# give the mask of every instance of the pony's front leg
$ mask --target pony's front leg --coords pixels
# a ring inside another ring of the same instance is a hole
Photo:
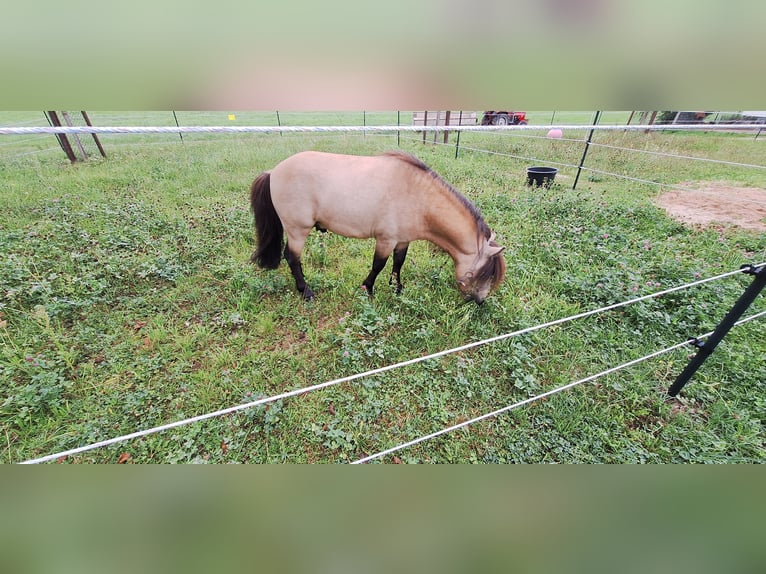
[[[403,287],[400,276],[401,269],[406,258],[409,243],[404,243],[402,244],[397,244],[393,252],[393,265],[391,277],[388,285],[396,284],[396,294],[401,294]]]
[[[296,288],[305,300],[310,300],[314,298],[314,294],[307,285],[303,274],[300,256],[300,251],[296,253],[290,248],[290,242],[285,246],[284,255],[295,280]]]
[[[378,275],[382,271],[385,266],[392,248],[390,248],[377,242],[371,270],[363,283],[363,287],[367,292],[369,296],[373,296],[374,290],[374,284]]]

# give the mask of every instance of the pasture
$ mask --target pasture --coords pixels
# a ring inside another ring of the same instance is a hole
[[[660,186],[585,170],[573,192],[574,170],[563,166],[550,190],[526,187],[524,156],[576,165],[583,143],[492,133],[462,133],[460,150],[397,134],[239,134],[100,136],[109,157],[71,166],[51,136],[4,136],[0,151],[0,463],[18,462],[342,377],[524,328],[766,261],[766,232],[716,225],[694,227],[674,221],[655,202]],[[66,458],[65,463],[325,463],[348,462],[486,413],[712,330],[751,279],[736,276],[555,327]],[[766,462],[766,339],[763,318],[734,329],[675,401],[664,395],[693,352],[687,347],[382,458],[382,462],[461,463],[563,463]],[[373,242],[311,232],[303,256],[303,268],[317,298],[303,302],[285,262],[275,272],[256,268],[249,261],[255,242],[247,195],[253,177],[302,149],[368,155],[395,149],[414,154],[475,203],[505,249],[507,279],[481,306],[464,303],[455,287],[453,261],[428,243],[412,243],[402,274],[403,292],[398,296],[387,284],[390,260],[371,300],[359,289],[372,261]],[[602,171],[670,185],[706,181],[766,189],[766,170],[625,151],[629,148],[766,166],[766,142],[750,133],[597,133],[594,141],[612,146],[591,148],[586,165]],[[169,114],[90,114],[98,125],[169,125]],[[0,125],[43,125],[41,114],[1,113]],[[305,123],[360,125],[361,114],[329,114]],[[237,114],[237,122],[274,126],[273,114]],[[396,113],[376,116],[378,124],[396,124]],[[225,125],[227,114],[210,114],[209,125]],[[530,115],[530,123],[549,123],[551,113]],[[750,312],[766,310],[766,295],[759,296]]]

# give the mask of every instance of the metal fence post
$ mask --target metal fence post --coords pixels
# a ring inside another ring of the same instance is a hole
[[[580,176],[581,171],[585,161],[587,154],[594,132],[594,128],[592,128],[587,138],[585,147],[578,169],[574,183],[572,189],[575,190]],[[598,124],[599,119],[601,111],[596,111],[593,123],[594,126]]]
[[[181,128],[180,127],[177,116],[175,110],[173,110],[172,113],[177,127]],[[180,130],[179,132],[179,136],[182,143],[183,143],[183,134]]]
[[[77,159],[66,135],[62,133],[55,136],[61,147],[67,156],[71,163],[75,163]],[[55,111],[47,111],[46,116],[51,126],[56,126],[58,127],[62,125]]]

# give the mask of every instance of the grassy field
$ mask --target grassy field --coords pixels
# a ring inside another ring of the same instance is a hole
[[[70,166],[52,136],[6,136],[0,144],[0,462],[18,462],[416,357],[599,307],[766,260],[766,234],[721,227],[694,230],[672,220],[652,203],[660,187],[586,172],[573,192],[574,168],[562,167],[550,191],[525,186],[525,161],[501,153],[575,165],[582,154],[583,143],[494,134],[463,133],[457,160],[452,146],[423,145],[417,137],[401,135],[400,147],[417,155],[477,204],[506,249],[508,280],[483,306],[463,305],[454,284],[452,260],[426,243],[413,245],[403,271],[404,291],[399,297],[386,288],[385,271],[373,301],[358,289],[372,259],[372,242],[312,233],[304,257],[304,270],[318,297],[311,304],[300,300],[286,264],[269,273],[248,263],[254,244],[246,193],[254,176],[291,154],[305,149],[372,154],[397,147],[397,135],[215,135],[101,136],[109,158]],[[750,280],[739,276],[502,342],[67,458],[64,462],[346,462],[405,442],[712,330]],[[563,462],[765,462],[766,341],[762,319],[734,329],[676,401],[664,395],[692,352],[686,348],[383,458],[383,462],[518,463]],[[586,164],[595,169],[666,184],[712,180],[766,188],[766,171],[595,147]],[[746,133],[618,133],[598,133],[595,141],[616,146],[766,165],[766,143]],[[167,114],[90,114],[96,125],[173,125]],[[279,114],[283,125],[361,123],[363,114]],[[42,114],[2,114],[0,125],[46,125]],[[276,125],[276,114],[236,114],[236,122]],[[366,115],[368,124],[397,123],[395,113]],[[197,125],[203,116],[178,114],[180,125]],[[227,115],[210,113],[209,126],[227,123]],[[540,112],[536,122],[549,123],[551,112]],[[572,114],[572,123],[587,123],[592,118]],[[764,294],[751,311],[766,310]]]

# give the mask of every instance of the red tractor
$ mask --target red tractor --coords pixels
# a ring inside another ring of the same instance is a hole
[[[501,126],[506,125],[527,125],[526,112],[502,111],[485,111],[482,118],[481,125],[497,125]]]

